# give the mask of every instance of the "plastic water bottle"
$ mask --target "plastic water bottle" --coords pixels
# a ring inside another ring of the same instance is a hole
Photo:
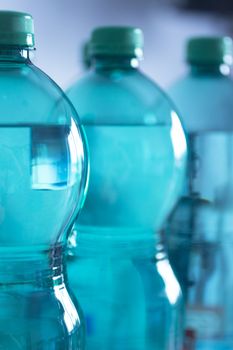
[[[181,297],[180,289],[168,261],[158,231],[178,197],[182,184],[186,159],[186,139],[178,116],[171,102],[161,90],[139,70],[139,62],[143,54],[143,35],[140,29],[128,27],[105,27],[94,29],[89,45],[92,66],[90,71],[67,92],[69,96],[80,114],[87,136],[90,154],[90,182],[87,197],[70,240],[71,245],[68,269],[71,286],[76,294],[86,317],[87,331],[87,349],[116,350],[150,350],[180,349],[181,319],[180,321]]]
[[[63,257],[63,251],[66,244],[67,234],[75,218],[83,200],[87,173],[87,163],[86,152],[78,119],[74,109],[59,87],[45,74],[31,63],[30,56],[34,49],[34,38],[33,19],[29,14],[16,12],[0,11],[0,257],[0,348],[9,350],[24,349],[70,349],[84,349],[84,325],[81,321],[81,314],[76,300],[72,298],[66,285],[66,270]]]
[[[168,236],[170,260],[183,289],[186,301],[186,334],[191,334],[195,345],[195,349],[202,350],[233,349],[233,301],[232,297],[233,279],[232,267],[233,259],[232,255],[233,231],[233,134],[233,82],[230,75],[230,67],[232,63],[232,40],[227,37],[202,37],[189,39],[187,46],[187,61],[189,65],[189,73],[171,88],[170,93],[181,112],[187,130],[190,149],[189,163],[186,186],[184,193],[168,220],[167,232]]]

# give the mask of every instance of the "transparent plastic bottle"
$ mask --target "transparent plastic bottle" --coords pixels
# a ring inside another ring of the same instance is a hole
[[[233,218],[233,84],[230,74],[230,66],[232,62],[232,40],[227,37],[202,37],[189,39],[187,47],[187,60],[190,69],[188,74],[171,88],[170,93],[181,112],[187,132],[190,149],[189,163],[186,186],[184,193],[168,220],[167,230],[169,246],[169,258],[184,292],[186,303],[186,332],[188,336],[187,342],[192,338],[194,349],[207,350],[223,349],[227,350],[233,348],[233,302],[232,298],[233,278],[232,267],[233,259],[232,254],[233,232],[232,228]]]
[[[180,289],[164,252],[160,237],[157,232],[178,196],[182,183],[186,159],[186,139],[178,116],[170,101],[158,87],[139,70],[139,61],[142,57],[143,37],[140,29],[128,27],[103,27],[93,31],[89,46],[92,64],[91,70],[67,92],[79,112],[87,135],[90,155],[90,179],[87,197],[70,240],[70,253],[68,271],[71,286],[79,299],[86,318],[87,328],[87,349],[115,350],[119,349],[132,350],[179,349],[181,326],[180,316],[181,300]]]
[[[84,325],[76,299],[72,298],[66,285],[66,269],[63,257],[63,252],[66,245],[67,234],[83,201],[87,174],[87,162],[85,146],[78,118],[74,109],[59,87],[45,74],[31,63],[30,56],[34,48],[34,38],[33,19],[29,14],[6,11],[0,11],[0,215],[0,345],[1,349],[14,350],[19,349],[36,350],[45,350],[84,349]]]

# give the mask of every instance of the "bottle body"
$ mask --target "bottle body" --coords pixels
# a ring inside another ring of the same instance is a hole
[[[179,287],[167,260],[160,261],[155,259],[155,234],[174,204],[182,185],[186,160],[186,139],[179,119],[171,103],[155,84],[147,78],[134,66],[135,59],[128,57],[100,57],[91,71],[68,91],[68,96],[77,108],[86,132],[89,147],[90,161],[90,178],[88,194],[82,211],[81,211],[70,239],[70,254],[68,258],[68,272],[71,285],[83,309],[87,327],[87,349],[124,349],[131,350],[158,349],[179,349],[181,324],[180,317],[180,294]],[[154,254],[145,256],[143,252],[135,257],[124,253],[132,246],[144,244],[149,238],[150,246]],[[96,257],[82,254],[82,244],[86,236],[87,242],[83,247],[83,251],[93,245],[101,248]],[[170,300],[167,290],[173,289],[169,283],[175,283],[174,303]]]
[[[0,291],[1,308],[0,323],[1,343],[5,349],[83,349],[84,335],[82,320],[78,305],[69,294],[66,285],[66,279],[63,275],[62,252],[66,244],[67,234],[80,207],[84,196],[87,170],[85,147],[81,128],[78,123],[78,118],[73,119],[74,109],[58,86],[46,75],[31,63],[28,49],[0,47],[0,132],[1,136],[0,157],[1,166],[0,205],[1,209],[0,230],[0,243],[1,257],[0,272],[3,276]],[[57,255],[54,263],[53,255]]]
[[[184,116],[187,120],[187,134],[190,153],[186,187],[182,197],[169,218],[167,227],[169,255],[170,261],[183,290],[186,304],[186,334],[192,334],[195,349],[230,349],[233,345],[233,335],[231,323],[232,313],[230,292],[232,283],[231,272],[232,258],[228,251],[231,244],[232,183],[231,179],[232,169],[232,132],[233,128],[232,121],[233,106],[232,101],[233,84],[230,78],[217,72],[202,71],[197,74],[192,73],[171,89],[171,94]]]
[[[157,252],[152,238],[138,236],[134,231],[133,236],[113,236],[106,231],[100,235],[95,231],[77,233],[77,248],[70,251],[74,254],[69,257],[69,281],[72,289],[78,298],[86,319],[87,339],[87,349],[120,349],[131,350],[180,349],[182,338],[182,303],[180,287],[172,271],[161,244],[157,244]]]

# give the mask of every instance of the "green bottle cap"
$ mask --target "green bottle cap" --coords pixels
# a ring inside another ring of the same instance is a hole
[[[143,33],[141,29],[133,27],[126,27],[116,26],[114,27],[101,27],[97,28],[92,32],[89,49],[90,55],[95,56],[100,55],[117,56],[115,55],[124,56],[131,56],[139,58],[142,58],[143,54],[143,48],[144,42]]]
[[[231,65],[233,61],[233,45],[231,37],[195,37],[188,40],[187,44],[186,57],[187,61],[192,64],[219,64],[223,63]]]
[[[34,25],[32,16],[30,14],[18,12],[10,11],[0,11],[0,45],[9,46],[31,47],[32,49],[34,46]]]

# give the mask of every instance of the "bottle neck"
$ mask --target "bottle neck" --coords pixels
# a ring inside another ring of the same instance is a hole
[[[25,62],[30,60],[31,52],[32,54],[33,50],[19,47],[15,48],[16,47],[10,47],[0,46],[0,64],[5,63],[25,63]]]
[[[200,64],[191,64],[190,66],[191,74],[196,75],[210,75],[217,76],[215,75],[222,76],[229,76],[231,71],[231,67],[228,65],[223,63],[221,64],[202,64],[198,63]]]
[[[51,288],[65,283],[66,279],[66,272],[64,258],[64,247],[60,246],[56,246],[51,249],[45,251],[25,250],[13,250],[9,248],[1,248],[0,253],[1,257],[0,262],[0,288],[7,285],[16,286],[20,284],[31,286],[33,288]]]
[[[164,247],[161,235],[151,230],[120,228],[97,228],[78,226],[74,228],[74,229],[70,238],[68,249],[70,255],[86,258],[116,258],[121,259],[134,258],[141,259],[156,258],[156,260],[164,259],[166,255],[164,251]]]
[[[138,58],[134,57],[122,56],[97,56],[92,58],[92,67],[97,71],[116,70],[135,70],[139,68],[139,66],[140,62]]]

